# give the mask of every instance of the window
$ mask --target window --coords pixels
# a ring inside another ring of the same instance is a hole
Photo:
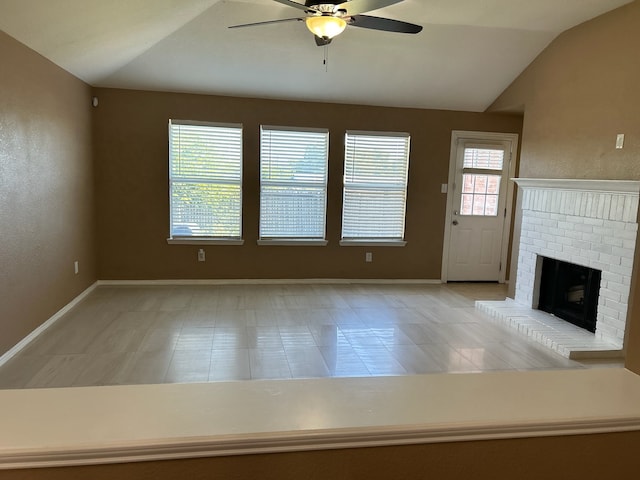
[[[410,138],[408,133],[380,133],[351,131],[346,133],[345,142],[344,187],[343,198],[342,238],[345,245],[367,242],[385,243],[403,245],[404,233]]]
[[[265,126],[261,126],[260,174],[260,241],[265,242],[291,241],[320,242],[325,243],[326,203],[328,148],[328,130]]]
[[[504,162],[504,149],[481,147],[467,147],[464,151],[461,206],[459,215],[476,216],[497,216],[501,181]]]
[[[234,125],[176,121],[169,121],[170,228],[170,241],[177,243],[181,240],[241,240],[242,207],[242,125]]]

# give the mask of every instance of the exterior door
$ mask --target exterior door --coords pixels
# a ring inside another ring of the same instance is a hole
[[[504,277],[501,273],[502,267],[504,230],[505,226],[507,193],[511,147],[511,141],[499,141],[483,142],[477,139],[462,139],[457,140],[455,170],[451,194],[453,195],[450,218],[447,281],[501,281]]]

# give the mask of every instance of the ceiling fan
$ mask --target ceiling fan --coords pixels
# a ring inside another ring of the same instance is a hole
[[[315,41],[318,46],[328,45],[334,37],[342,33],[347,26],[352,26],[369,29],[401,33],[417,34],[422,30],[422,26],[396,20],[366,15],[362,15],[362,13],[386,7],[398,3],[404,0],[353,0],[340,3],[328,3],[324,0],[312,0],[302,3],[286,0],[273,0],[279,3],[304,11],[305,15],[300,17],[237,25],[232,26],[228,28],[238,28],[295,21],[304,21],[307,27],[314,35]]]

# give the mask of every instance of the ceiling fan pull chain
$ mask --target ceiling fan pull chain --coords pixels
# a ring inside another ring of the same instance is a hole
[[[329,44],[325,44],[327,45],[324,45],[324,58],[323,63],[325,67],[325,72],[328,72],[328,59],[329,61],[328,54]]]

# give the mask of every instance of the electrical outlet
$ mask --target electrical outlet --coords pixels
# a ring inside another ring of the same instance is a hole
[[[372,256],[372,252],[366,252],[365,255],[365,262],[369,263],[373,261]]]
[[[75,260],[77,261],[74,261],[74,273],[77,274],[79,273],[79,261]]]
[[[202,248],[198,250],[198,261],[201,262],[205,262],[206,258],[204,248],[203,250]]]

